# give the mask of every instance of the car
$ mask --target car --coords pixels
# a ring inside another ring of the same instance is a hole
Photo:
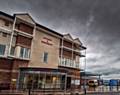
[[[98,86],[98,80],[89,80],[88,83],[89,86]]]

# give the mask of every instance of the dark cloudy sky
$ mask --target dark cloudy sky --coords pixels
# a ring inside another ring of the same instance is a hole
[[[87,70],[98,72],[107,75],[107,77],[112,78],[110,77],[116,78],[120,78],[120,0],[0,0],[0,7],[1,11],[8,12],[6,13],[12,14],[16,12],[26,12],[30,13],[35,20],[37,22],[61,33],[70,33],[74,35],[74,37],[79,37],[80,39],[87,48]],[[83,62],[82,63],[81,67],[84,67]]]

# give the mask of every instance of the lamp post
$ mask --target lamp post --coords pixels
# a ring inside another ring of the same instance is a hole
[[[84,72],[84,77],[85,75],[84,84],[84,95],[86,95],[86,81],[87,83],[86,78],[86,49],[85,51],[85,59]]]
[[[32,95],[31,94],[32,82],[30,79],[27,84],[28,94],[28,95]]]

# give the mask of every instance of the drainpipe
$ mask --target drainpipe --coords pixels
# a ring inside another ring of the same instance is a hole
[[[73,59],[73,41],[72,44],[72,61],[74,65],[73,64],[73,69],[75,65]],[[71,83],[70,85],[70,87],[71,85],[70,90],[72,87]],[[71,76],[71,81],[73,79]],[[74,79],[74,83],[75,85],[75,81]],[[74,89],[75,89],[75,88],[74,87]]]
[[[61,50],[61,54],[60,65],[62,64],[62,60],[63,54],[63,42],[64,38],[62,38],[62,43]]]
[[[31,42],[31,49],[30,54],[30,58],[32,58],[32,54],[34,43],[35,36],[36,32],[36,24],[34,24],[33,34],[33,38]]]
[[[13,26],[11,36],[10,42],[9,46],[8,55],[10,55],[12,44],[14,33],[15,26],[16,20],[16,16],[13,23]]]

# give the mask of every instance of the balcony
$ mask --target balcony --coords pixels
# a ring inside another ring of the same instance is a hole
[[[19,20],[16,21],[18,22],[16,22],[14,31],[15,31],[20,35],[31,38],[33,38],[34,26],[32,26],[28,24],[27,25],[24,21],[24,23]]]
[[[80,69],[79,64],[80,63],[76,63],[75,60],[68,59],[64,58],[59,58],[59,66],[62,66],[71,68]]]
[[[7,56],[12,59],[13,58],[19,59],[22,60],[28,60],[29,62],[30,58],[30,49],[18,46],[16,47],[11,47],[11,50],[9,55]]]
[[[80,51],[79,49],[74,49],[63,46],[59,47],[64,49],[63,50],[63,51],[67,51],[72,52],[75,54],[80,56],[81,57],[85,57],[85,55],[84,51]]]

